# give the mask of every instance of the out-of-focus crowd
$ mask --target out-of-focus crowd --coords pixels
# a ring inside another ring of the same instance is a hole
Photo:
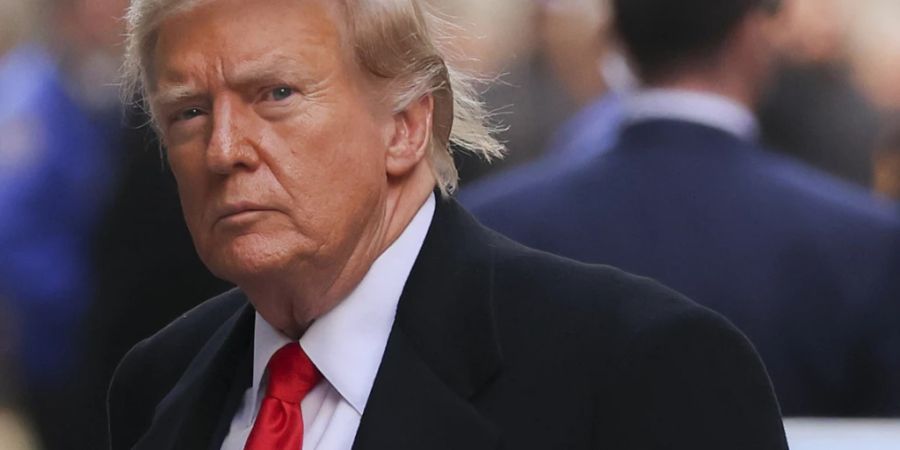
[[[0,449],[102,449],[105,445],[105,389],[116,364],[130,347],[194,305],[228,287],[210,276],[196,257],[180,213],[175,186],[145,116],[133,103],[120,101],[117,84],[126,0],[0,0],[0,381]],[[505,160],[489,165],[458,152],[463,201],[477,210],[490,198],[503,198],[503,189],[557,177],[573,166],[587,166],[619,141],[625,121],[622,104],[641,86],[639,74],[628,64],[611,5],[604,0],[432,0],[433,6],[459,25],[452,42],[455,63],[484,79],[484,96],[510,152]],[[900,82],[900,4],[894,0],[786,0],[765,30],[776,58],[756,108],[763,146],[807,165],[827,197],[833,189],[855,193],[840,198],[852,204],[861,194],[900,223]],[[749,334],[769,367],[777,390],[782,364],[768,346],[803,352],[783,336],[763,337],[770,326],[733,316],[721,311]],[[786,407],[790,415],[851,415],[898,414],[900,405],[869,410],[842,401],[824,402],[809,409]],[[704,304],[704,287],[678,286],[677,268],[641,271],[646,262],[585,257],[586,261],[631,266],[625,269],[660,278]],[[834,262],[865,290],[874,271],[894,269],[855,259]],[[838,379],[845,390],[839,396],[872,395],[861,385],[870,379]],[[785,265],[784,277],[807,277],[813,285],[824,274]],[[816,341],[817,351],[838,353],[829,337]],[[820,383],[818,367],[810,363],[808,378],[791,381]],[[703,210],[713,223],[728,211]],[[900,296],[891,308],[879,312],[888,317],[900,307]],[[815,312],[814,297],[801,307]],[[752,236],[753,222],[739,231]],[[851,233],[842,246],[856,246]],[[722,287],[722,279],[710,279],[707,284]],[[639,190],[640,179],[625,185]],[[726,184],[704,187],[727,191]],[[492,225],[490,213],[479,217]],[[793,394],[778,392],[783,402]],[[811,215],[807,221],[829,220]],[[871,356],[861,349],[858,358]]]

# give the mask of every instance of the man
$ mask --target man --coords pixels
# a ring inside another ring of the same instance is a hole
[[[900,274],[899,226],[894,213],[866,194],[794,162],[768,153],[756,143],[756,123],[751,111],[763,87],[772,59],[766,32],[777,2],[757,0],[694,0],[678,2],[663,0],[622,0],[614,2],[616,29],[644,86],[625,102],[625,124],[616,147],[592,160],[510,193],[470,205],[482,222],[528,245],[584,261],[611,264],[658,279],[733,320],[753,340],[769,370],[785,415],[891,415],[900,413],[900,327],[897,323]]]
[[[109,393],[112,449],[489,449],[605,448],[786,449],[779,412],[764,371],[749,343],[722,318],[655,284],[605,267],[586,266],[523,248],[481,227],[447,195],[457,180],[448,149],[451,141],[490,156],[500,148],[486,131],[468,85],[444,61],[433,37],[438,23],[417,1],[217,0],[193,3],[137,0],[130,9],[129,69],[140,79],[178,184],[185,216],[199,255],[212,271],[240,288],[208,301],[135,347],[120,363]]]

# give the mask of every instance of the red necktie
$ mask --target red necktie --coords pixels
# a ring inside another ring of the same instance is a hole
[[[303,423],[300,402],[315,386],[321,380],[321,375],[309,358],[296,342],[284,346],[273,355],[267,366],[269,376],[267,389],[259,412],[244,449],[249,450],[301,450],[303,441]]]

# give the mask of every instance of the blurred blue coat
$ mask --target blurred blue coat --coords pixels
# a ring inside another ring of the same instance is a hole
[[[900,415],[900,221],[895,213],[863,192],[793,161],[768,153],[756,144],[707,126],[672,120],[636,122],[624,128],[617,146],[585,163],[571,165],[497,193],[474,189],[463,193],[462,200],[483,223],[527,245],[580,260],[612,265],[657,279],[731,319],[754,342],[767,365],[785,415]]]
[[[540,179],[551,177],[555,173],[570,166],[582,164],[597,155],[610,148],[614,144],[623,115],[621,96],[612,92],[599,98],[565,122],[553,136],[542,157],[534,161],[511,167],[494,175],[480,179],[461,191],[460,198],[463,202],[470,200],[477,203],[490,202],[492,198],[503,196],[528,186]]]
[[[39,46],[22,46],[0,58],[0,212],[0,295],[9,305],[17,320],[18,347],[22,356],[26,380],[31,385],[39,387],[58,385],[69,378],[81,348],[79,328],[93,295],[90,251],[91,233],[103,202],[107,198],[113,170],[108,136],[67,93],[62,75],[52,57]]]

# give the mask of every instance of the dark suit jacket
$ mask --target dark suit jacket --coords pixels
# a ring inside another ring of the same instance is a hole
[[[603,449],[786,449],[778,407],[764,369],[749,342],[722,317],[649,280],[638,278],[608,267],[584,265],[522,247],[480,226],[452,200],[440,200],[428,235],[404,289],[386,350],[353,446],[358,450]],[[253,310],[242,293],[233,290],[203,304],[134,348],[123,360],[112,382],[109,403],[112,448],[149,450],[217,448],[224,437],[244,389],[249,386]]]
[[[900,413],[900,230],[897,216],[866,193],[792,161],[764,151],[755,144],[714,129],[684,122],[660,120],[635,123],[623,129],[618,146],[586,164],[552,172],[548,179],[505,187],[500,194],[478,191],[464,192],[463,201],[484,224],[532,247],[592,263],[610,264],[631,272],[653,277],[730,319],[754,342],[769,370],[785,415],[880,415]]]

